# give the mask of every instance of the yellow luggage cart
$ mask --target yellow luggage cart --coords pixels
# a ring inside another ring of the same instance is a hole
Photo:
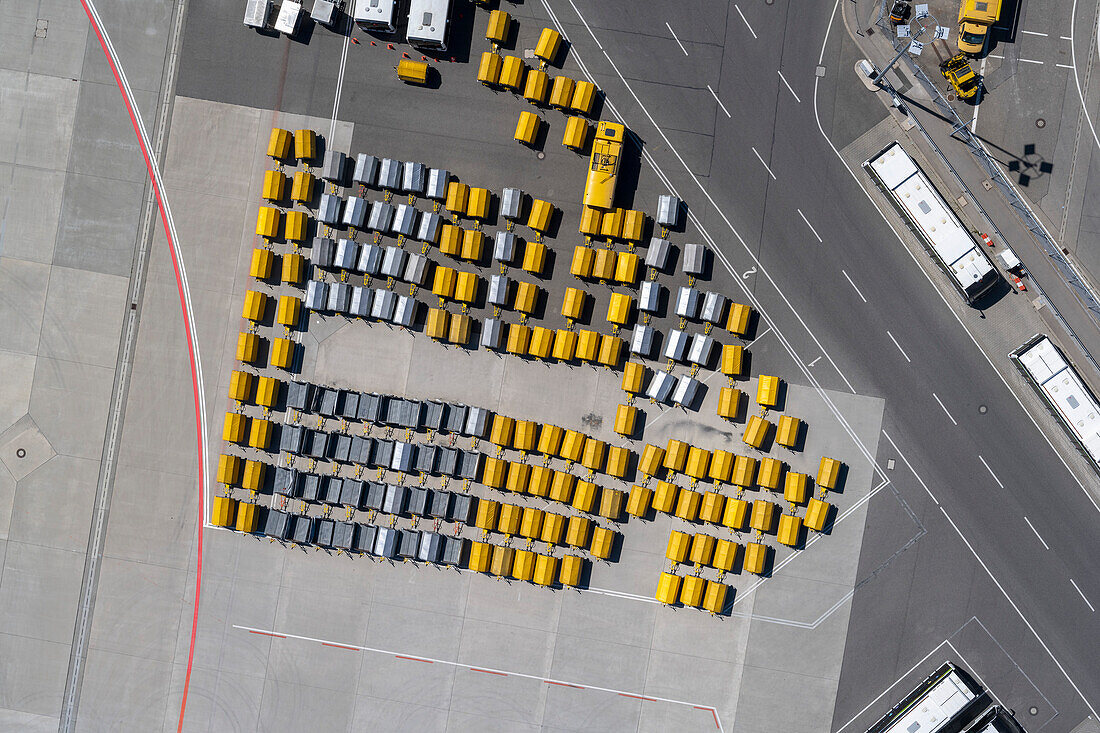
[[[290,242],[302,242],[305,238],[306,229],[308,221],[308,217],[306,213],[301,211],[287,211],[285,217],[284,238]]]
[[[556,582],[558,573],[558,559],[550,555],[536,554],[535,559],[533,582],[537,585],[547,587],[552,585]]]
[[[626,511],[629,515],[644,519],[650,510],[653,494],[653,490],[647,487],[637,485],[633,485],[630,491],[627,502]]]
[[[662,572],[660,576],[655,596],[656,600],[665,605],[675,605],[679,597],[681,581],[680,577],[671,573]]]
[[[691,536],[686,533],[674,530],[670,533],[666,548],[666,558],[676,563],[682,563],[686,562],[691,546]]]
[[[576,356],[578,360],[590,362],[597,360],[600,343],[600,334],[592,330],[586,329],[582,329],[577,332],[577,339]]]
[[[463,303],[474,303],[477,298],[480,280],[476,274],[462,271],[457,274],[454,298],[457,301]]]
[[[731,387],[722,387],[719,392],[719,397],[717,409],[717,415],[724,419],[732,420],[736,418],[739,413],[742,394],[741,390]]]
[[[577,333],[563,329],[557,329],[552,354],[554,359],[561,361],[572,361],[575,356]]]
[[[690,447],[686,442],[674,439],[670,439],[667,444],[664,455],[663,465],[667,470],[675,472],[682,472],[685,466]]]
[[[530,465],[515,461],[510,461],[508,467],[508,473],[506,485],[506,489],[511,492],[519,494],[526,493],[529,484],[530,472],[531,468]]]
[[[729,344],[722,347],[720,366],[720,370],[723,375],[735,377],[741,375],[743,366],[743,356],[744,350],[742,345],[738,344]]]
[[[757,463],[755,459],[751,457],[738,455],[734,459],[731,483],[743,487],[748,487],[752,486],[754,481],[757,467]]]
[[[639,471],[648,476],[656,476],[663,465],[663,461],[665,456],[665,450],[655,445],[647,444],[643,449],[639,463]]]
[[[223,440],[227,442],[240,443],[244,442],[246,435],[247,418],[242,414],[233,412],[226,412],[223,424]]]
[[[595,254],[594,250],[583,245],[576,245],[574,250],[571,262],[570,271],[571,275],[578,278],[587,278],[591,275]]]
[[[481,498],[477,500],[477,508],[475,516],[475,527],[482,530],[491,531],[496,530],[496,524],[500,503],[494,500]]]
[[[581,464],[586,468],[593,471],[600,471],[603,467],[604,460],[607,446],[605,442],[591,437],[587,437],[584,443],[581,460]]]
[[[773,408],[777,405],[780,382],[779,378],[775,376],[761,375],[758,380],[756,401],[760,406],[768,409]]]
[[[690,562],[694,564],[709,565],[713,556],[715,544],[715,537],[702,533],[696,533],[692,539],[691,548],[689,556]]]
[[[654,493],[653,506],[656,511],[668,514],[673,512],[676,507],[679,489],[676,485],[665,481],[659,481]]]
[[[490,569],[494,546],[485,542],[473,541],[471,547],[468,562],[469,569],[475,572],[487,573]]]
[[[260,418],[253,418],[251,422],[248,441],[248,445],[253,448],[266,451],[269,445],[273,429],[271,421]]]
[[[235,455],[220,454],[216,478],[218,483],[229,485],[237,483],[240,477],[242,463],[242,459]]]
[[[250,265],[250,277],[260,280],[265,280],[270,277],[273,269],[274,255],[272,251],[264,248],[254,248]]]
[[[506,352],[519,356],[523,356],[527,355],[531,334],[531,328],[521,324],[509,324],[506,346]]]
[[[464,238],[464,230],[459,226],[452,224],[444,224],[441,229],[439,245],[441,253],[456,258],[461,256]]]
[[[706,477],[710,461],[710,452],[704,449],[693,446],[689,449],[688,456],[685,467],[685,473],[690,477],[700,481]]]
[[[300,129],[295,131],[294,136],[294,157],[302,161],[312,161],[316,156],[316,147],[317,135],[313,130],[305,129]]]
[[[450,181],[447,186],[446,201],[445,208],[452,213],[460,215],[465,215],[470,191],[470,186],[466,184],[455,181]]]
[[[470,338],[472,320],[469,315],[459,313],[452,315],[447,339],[449,343],[461,346],[467,345]]]
[[[541,123],[541,119],[534,113],[529,111],[522,111],[517,121],[513,140],[529,146],[533,146],[537,139]]]
[[[568,319],[575,320],[579,319],[582,314],[585,302],[586,292],[577,288],[568,287],[565,292],[561,312],[562,316]]]
[[[305,261],[303,255],[296,253],[288,253],[281,256],[281,279],[283,283],[297,285],[302,282],[305,266]]]
[[[725,497],[716,491],[706,491],[703,496],[699,512],[699,519],[705,522],[719,524],[721,520],[725,502]]]
[[[629,460],[631,453],[627,448],[619,446],[612,446],[608,448],[606,465],[604,470],[606,474],[615,478],[624,478],[627,472]]]
[[[682,489],[679,493],[674,514],[678,517],[687,521],[692,522],[697,521],[699,508],[701,504],[702,495],[698,492],[687,489]]]
[[[437,265],[434,271],[432,289],[432,293],[437,296],[443,298],[453,298],[457,276],[457,272],[454,268]]]
[[[642,363],[628,361],[624,366],[621,388],[629,394],[636,395],[642,393],[643,384],[646,371],[646,367]]]
[[[637,418],[638,408],[632,405],[620,404],[617,408],[613,431],[629,438],[634,432]]]
[[[785,477],[784,486],[784,499],[789,502],[795,504],[801,504],[805,502],[808,494],[808,483],[809,477],[806,473],[788,472]]]
[[[527,67],[521,58],[513,55],[509,55],[504,57],[501,69],[499,81],[500,86],[515,93],[522,91],[526,75]]]
[[[282,382],[272,377],[262,377],[258,379],[256,394],[256,403],[262,407],[274,408],[279,400],[279,395]]]
[[[561,45],[561,35],[555,30],[551,28],[544,28],[540,35],[534,51],[536,56],[546,62],[552,64],[555,60]]]
[[[554,213],[554,206],[548,202],[543,200],[535,199],[532,203],[531,211],[528,219],[527,226],[537,232],[545,234],[549,227],[550,222]]]
[[[560,544],[563,536],[567,519],[566,516],[551,512],[544,512],[542,527],[539,537],[541,541],[554,545]]]
[[[460,258],[475,263],[481,259],[484,242],[484,233],[476,229],[468,229],[463,232],[463,240],[460,252]],[[474,200],[471,194],[471,202]]]
[[[744,569],[748,572],[759,575],[764,573],[767,564],[768,554],[768,547],[760,543],[747,543],[746,548],[744,562]]]
[[[211,511],[212,515],[210,520],[212,525],[222,527],[232,527],[235,517],[237,504],[236,500],[225,496],[214,496]]]
[[[450,314],[442,308],[433,308],[428,311],[425,327],[425,332],[427,336],[434,339],[443,340],[447,337],[448,333]]]
[[[575,82],[572,78],[562,75],[555,77],[552,84],[549,102],[551,106],[556,107],[563,110],[567,110],[572,100]]]
[[[246,533],[253,533],[257,527],[257,505],[249,502],[239,502],[237,509],[237,515],[235,525],[236,531]]]
[[[831,505],[824,501],[815,498],[811,498],[807,506],[804,523],[807,528],[817,531],[823,530],[831,510]]]
[[[569,462],[576,462],[580,460],[585,447],[586,437],[583,433],[573,430],[567,430],[564,435],[560,451],[560,457]]]
[[[259,356],[259,352],[260,340],[258,335],[254,333],[242,332],[239,335],[236,353],[237,360],[243,363],[255,364]]]
[[[291,152],[292,136],[291,131],[279,128],[272,128],[266,154],[270,157],[276,160],[284,160],[289,158]]]
[[[569,504],[572,500],[575,483],[575,478],[573,475],[563,471],[554,471],[549,492],[549,498],[553,501]]]
[[[777,538],[780,543],[788,546],[795,547],[799,544],[802,526],[802,521],[800,517],[793,515],[785,514],[781,514],[779,524]]]
[[[725,539],[719,539],[716,544],[714,554],[711,563],[714,568],[723,572],[730,572],[735,564],[740,550],[740,545],[736,542]]]
[[[506,40],[509,34],[511,18],[508,12],[497,9],[490,12],[489,21],[485,37],[492,43],[497,44],[503,44]]]
[[[543,515],[543,511],[532,507],[528,507],[523,510],[520,531],[521,536],[531,539],[538,539],[542,527]]]
[[[541,242],[528,242],[526,245],[522,262],[522,269],[536,275],[540,275],[544,269],[547,253],[547,248],[545,244]]]
[[[257,222],[255,231],[256,235],[267,239],[274,239],[278,237],[280,226],[282,222],[282,212],[278,209],[272,207],[262,206],[258,210]]]
[[[534,327],[529,351],[530,355],[539,359],[546,360],[550,358],[553,344],[554,330],[540,326]]]
[[[681,586],[679,599],[682,605],[689,607],[698,608],[703,600],[705,586],[707,581],[700,577],[692,575],[684,576]]]
[[[515,420],[514,429],[513,445],[515,449],[526,452],[535,451],[538,439],[538,423],[528,420]]]
[[[769,457],[763,457],[760,460],[757,476],[757,484],[760,488],[773,491],[778,489],[783,465],[781,461],[775,458]]]
[[[488,86],[495,86],[499,83],[503,60],[497,53],[491,51],[487,51],[482,53],[477,73],[477,80],[481,83]]]
[[[798,440],[802,422],[799,418],[787,415],[783,415],[779,418],[777,429],[776,442],[785,447],[793,449]]]
[[[542,425],[539,435],[537,450],[548,456],[553,456],[558,455],[562,442],[564,433],[563,429],[557,426],[548,423]]]
[[[581,576],[584,568],[584,560],[578,556],[570,555],[566,555],[561,558],[558,580],[563,587],[576,587],[580,581]]]
[[[614,273],[614,278],[616,282],[628,285],[632,287],[636,285],[640,266],[640,257],[636,254],[632,252],[619,252],[616,257],[616,261]]]
[[[533,283],[522,281],[517,286],[514,307],[516,311],[530,315],[534,313],[538,299],[539,291],[538,286]]]
[[[774,523],[774,512],[776,505],[763,499],[758,499],[753,502],[750,518],[750,527],[755,530],[766,532],[770,531]]]
[[[593,556],[599,559],[606,559],[610,556],[615,540],[615,532],[607,528],[597,526],[593,528],[590,552]]]
[[[515,421],[513,418],[498,414],[493,417],[490,433],[490,442],[503,448],[510,448],[515,425]]]
[[[728,587],[724,584],[714,581],[706,581],[706,588],[702,603],[702,608],[707,611],[715,615],[720,614],[725,610],[725,601],[727,594]]]
[[[229,389],[229,398],[240,402],[245,402],[250,400],[252,395],[253,377],[251,373],[239,370],[232,370]]]
[[[566,534],[566,544],[575,547],[580,547],[585,548],[588,546],[591,527],[591,520],[586,517],[578,516],[571,516],[568,520]]]
[[[601,516],[613,521],[618,521],[621,516],[625,501],[625,495],[623,491],[606,487],[602,489],[598,513]]]
[[[588,81],[582,80],[578,80],[575,85],[572,97],[569,104],[569,108],[574,111],[587,116],[591,113],[597,90],[594,84]]]
[[[515,552],[514,548],[497,545],[493,547],[490,568],[491,574],[498,577],[505,577],[511,574],[514,562]]]
[[[262,485],[265,471],[265,464],[254,460],[246,460],[244,464],[243,473],[241,483],[242,488],[249,491],[259,491]]]
[[[592,237],[598,236],[601,228],[603,212],[599,209],[593,207],[583,206],[579,229],[579,233]]]
[[[524,86],[523,97],[531,103],[541,105],[546,103],[549,87],[549,75],[544,71],[536,69],[532,69],[526,74],[526,78]]]
[[[835,490],[842,463],[835,459],[827,457],[822,457],[816,479],[816,483],[819,488],[830,490]]]
[[[275,202],[280,201],[283,197],[286,188],[287,176],[279,171],[269,170],[265,172],[262,190],[262,198]]]
[[[428,83],[429,65],[425,62],[407,59],[403,59],[394,67],[400,80],[406,83],[423,85]]]
[[[728,528],[735,531],[740,531],[744,528],[749,512],[749,504],[747,500],[736,498],[728,498],[723,513],[722,524]]]
[[[589,126],[583,118],[575,116],[568,117],[562,140],[562,144],[566,147],[578,152],[582,151],[587,141]]]
[[[298,203],[309,204],[312,200],[314,189],[315,177],[307,171],[296,171],[293,177],[291,193],[291,197],[293,201]]]
[[[743,336],[747,333],[751,310],[750,306],[738,303],[731,303],[726,326],[728,331],[738,336]]]
[[[712,481],[716,483],[725,483],[729,482],[732,472],[735,457],[733,453],[725,450],[715,450],[712,455],[710,470],[709,474]]]
[[[621,238],[629,242],[640,242],[643,234],[646,218],[644,213],[638,210],[625,210],[623,213],[623,226],[621,234]]]
[[[280,296],[277,314],[277,322],[282,325],[292,328],[296,327],[299,323],[302,302],[299,298],[289,295]]]
[[[514,504],[502,503],[498,517],[498,531],[506,535],[516,535],[519,531],[523,513],[523,508]]]
[[[504,487],[507,471],[507,460],[486,457],[482,474],[482,483],[491,488],[500,490]]]
[[[587,513],[591,513],[595,504],[598,488],[594,483],[587,481],[577,481],[572,500],[572,506],[579,511]]]
[[[489,215],[491,195],[489,189],[481,187],[471,187],[469,192],[466,211],[467,215],[471,218],[483,220],[487,219]],[[469,259],[477,259],[475,258],[466,258]]]
[[[624,224],[624,209],[620,208],[614,208],[604,213],[601,224],[601,236],[608,239],[616,239],[621,238]]]
[[[623,345],[623,339],[619,337],[605,334],[600,337],[600,346],[597,360],[600,364],[612,369],[617,368],[620,361]]]
[[[743,436],[743,442],[757,449],[760,449],[767,437],[771,427],[772,423],[764,419],[757,415],[751,415],[748,419]]]

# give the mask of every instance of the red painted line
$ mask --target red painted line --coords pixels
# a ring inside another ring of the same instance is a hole
[[[343,649],[353,651],[361,651],[354,647],[337,644],[332,643],[322,642],[322,645],[325,646]]]
[[[179,255],[169,227],[162,193],[153,174],[152,157],[141,135],[134,110],[125,92],[117,66],[108,49],[102,30],[85,0],[80,1],[100,43],[101,48],[115,78],[117,86],[122,96],[146,164],[147,174],[156,196],[160,216],[172,259],[189,355],[195,411],[198,458],[199,519],[197,523],[196,574],[193,612],[187,665],[178,721],[177,732],[182,731],[194,655],[202,575],[203,543],[203,488],[205,484],[205,467],[202,460],[202,441],[201,428],[203,416],[201,412],[197,381],[195,344],[192,339],[192,326],[186,310],[185,298],[180,272]]]
[[[509,676],[505,673],[489,670],[470,667],[470,671],[501,676]]]
[[[692,706],[696,709],[709,711],[712,713],[716,727],[721,731],[721,728],[715,708],[695,705],[697,706]]]
[[[548,680],[544,680],[545,683],[569,688],[578,689],[586,689],[581,686],[564,683]]]
[[[286,638],[286,636],[268,632],[252,630],[249,630],[249,633],[260,635],[284,639]]]
[[[431,660],[407,656],[397,655],[393,655],[398,659],[422,662],[431,664],[435,662]]]
[[[646,697],[625,693],[618,693],[619,695],[624,697],[647,701],[657,701],[653,698]]]

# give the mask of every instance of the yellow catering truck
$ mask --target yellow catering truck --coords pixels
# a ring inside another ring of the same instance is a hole
[[[985,45],[990,27],[998,20],[1002,5],[1002,0],[961,0],[958,19],[959,25],[957,43],[959,51],[967,54],[976,55],[981,53]]]
[[[605,210],[612,209],[625,133],[624,125],[604,121],[599,123],[595,137],[585,188],[583,202],[584,206]]]

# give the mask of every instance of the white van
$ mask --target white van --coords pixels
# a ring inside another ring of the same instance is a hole
[[[408,17],[407,40],[412,46],[424,49],[441,51],[446,49],[446,44],[449,27],[449,16],[451,0],[411,0]]]
[[[396,31],[395,19],[397,8],[397,0],[355,0],[353,18],[357,25],[363,30],[387,33],[392,33]]]

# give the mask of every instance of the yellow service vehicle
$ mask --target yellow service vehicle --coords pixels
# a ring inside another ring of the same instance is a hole
[[[968,100],[976,97],[980,86],[980,79],[973,71],[964,53],[958,53],[940,64],[940,71],[942,75],[953,87],[959,99]]]
[[[971,55],[978,55],[983,51],[988,35],[989,28],[998,20],[1001,10],[1002,0],[961,0],[958,21],[958,32],[957,45],[960,52]]]

